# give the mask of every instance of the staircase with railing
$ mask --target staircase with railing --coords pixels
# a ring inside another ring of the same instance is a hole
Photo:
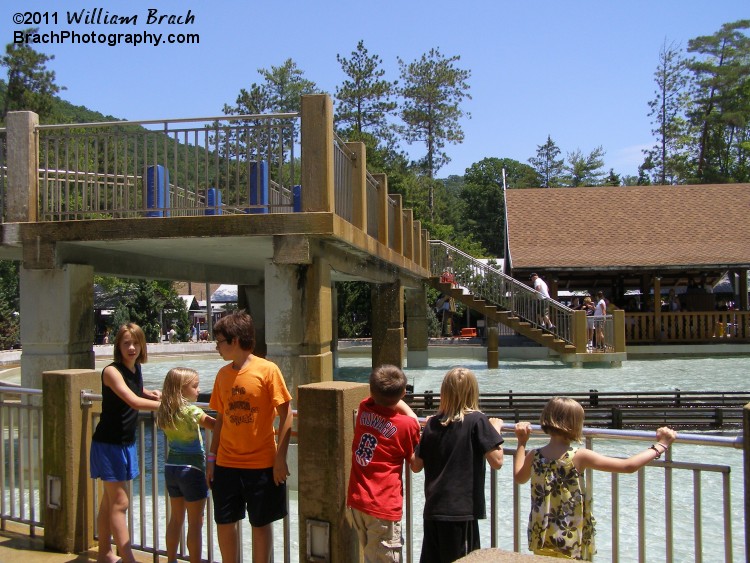
[[[501,323],[518,333],[562,355],[573,355],[586,354],[587,335],[585,313],[574,310],[552,299],[544,299],[539,292],[507,275],[490,263],[485,263],[441,241],[430,240],[431,274],[430,285],[487,318],[491,322]],[[605,328],[605,351],[615,352],[613,327]],[[550,329],[544,328],[541,317],[546,309],[554,326]]]

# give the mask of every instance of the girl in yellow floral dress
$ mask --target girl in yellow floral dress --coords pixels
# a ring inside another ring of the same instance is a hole
[[[527,422],[518,422],[515,427],[518,446],[514,461],[514,481],[521,484],[531,480],[531,508],[528,527],[529,549],[536,554],[561,558],[591,561],[596,550],[594,543],[594,519],[591,513],[591,498],[584,484],[584,470],[590,468],[609,472],[632,473],[664,454],[677,436],[671,428],[661,427],[656,432],[656,442],[647,449],[627,459],[608,457],[587,449],[572,447],[570,442],[581,442],[585,411],[576,400],[557,396],[550,400],[542,411],[540,422],[542,430],[550,436],[549,443],[542,448],[526,452],[525,447],[531,433],[531,425]]]

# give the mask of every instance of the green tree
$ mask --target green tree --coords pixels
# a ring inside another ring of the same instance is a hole
[[[615,173],[611,167],[609,172],[604,179],[602,183],[603,186],[618,186],[623,185],[623,181],[619,174]]]
[[[723,25],[719,31],[710,36],[701,36],[688,41],[688,52],[697,54],[688,63],[688,67],[693,73],[695,87],[692,98],[693,108],[689,113],[691,124],[697,131],[693,153],[696,164],[695,174],[699,182],[747,181],[747,161],[750,148],[750,38],[746,32],[750,27],[750,20],[744,19]]]
[[[337,87],[335,97],[338,103],[335,118],[338,126],[346,131],[349,137],[360,141],[363,133],[369,133],[376,138],[388,138],[393,135],[387,119],[395,111],[397,104],[394,99],[396,83],[384,79],[385,70],[381,68],[382,61],[378,55],[370,56],[361,39],[349,59],[337,54],[337,60],[347,78],[340,87]]]
[[[473,234],[474,239],[478,241],[491,256],[504,256],[505,236],[503,185],[503,170],[505,174],[505,183],[509,188],[534,187],[539,185],[538,175],[532,167],[512,159],[485,158],[467,169],[464,178],[464,186],[461,193],[463,215],[460,225],[459,232],[465,235]]]
[[[190,328],[188,311],[185,302],[177,294],[172,283],[167,281],[139,280],[112,278],[97,278],[104,295],[116,300],[118,304],[113,315],[113,329],[129,322],[134,322],[142,328],[148,342],[160,342],[163,331],[162,327],[169,328],[174,326],[180,341],[188,341]]]
[[[338,322],[339,338],[361,338],[370,336],[372,302],[371,304],[371,289],[369,283],[352,281],[353,282],[337,282],[337,292]]]
[[[24,43],[10,43],[6,45],[5,54],[0,60],[0,64],[8,69],[7,80],[1,118],[3,122],[9,111],[26,110],[36,112],[43,121],[51,114],[55,96],[62,88],[55,83],[55,72],[47,69],[46,63],[55,58],[36,51]],[[24,33],[38,33],[38,28],[24,29]]]
[[[17,344],[20,340],[20,321],[19,316],[20,306],[20,302],[18,266],[18,262],[2,260],[0,263],[0,349],[8,349]]]
[[[469,70],[460,69],[456,65],[460,60],[460,55],[447,58],[435,47],[419,59],[407,64],[400,57],[398,60],[402,85],[399,90],[403,100],[400,116],[404,123],[403,134],[407,143],[422,142],[426,145],[426,156],[419,162],[422,168],[430,179],[434,178],[435,173],[451,159],[444,150],[446,143],[461,143],[465,137],[460,124],[460,119],[471,115],[460,108],[464,99],[470,99],[468,80],[471,74]],[[430,189],[428,199],[428,205],[431,219],[434,209],[434,191]]]
[[[656,136],[657,142],[653,148],[646,152],[650,155],[655,167],[653,171],[655,183],[663,185],[676,183],[684,171],[684,145],[687,125],[685,115],[689,98],[687,90],[689,83],[689,76],[686,71],[687,67],[679,46],[665,41],[660,50],[658,65],[653,77],[656,87],[653,99],[648,102],[653,126],[652,133]]]
[[[585,156],[579,148],[567,155],[567,162],[565,169],[568,174],[567,179],[567,184],[572,187],[585,186],[592,186],[599,185],[601,179],[604,174],[601,169],[604,165],[603,157],[605,152],[601,146],[597,146],[591,153]]]
[[[559,157],[561,152],[549,134],[547,140],[543,145],[538,145],[536,156],[528,159],[529,162],[541,179],[541,186],[547,188],[554,187],[558,187],[563,184],[564,166],[564,159]]]
[[[298,169],[293,166],[298,161],[290,159],[288,152],[298,139],[299,129],[298,120],[264,116],[260,114],[279,113],[293,113],[301,111],[301,95],[316,93],[317,88],[315,83],[304,78],[304,73],[292,59],[288,59],[280,66],[257,70],[264,82],[252,84],[249,89],[241,89],[233,105],[224,104],[223,111],[226,115],[244,115],[248,118],[233,121],[234,128],[223,128],[218,123],[214,124],[215,133],[211,137],[211,142],[221,159],[226,159],[226,163],[219,163],[225,172],[215,185],[224,190],[222,194],[225,201],[244,201],[247,194],[234,191],[249,183],[247,161],[259,160],[267,162],[270,180],[285,186],[291,186],[298,182]],[[293,168],[296,174],[290,173]]]

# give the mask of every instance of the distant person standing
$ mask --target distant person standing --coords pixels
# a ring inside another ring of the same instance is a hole
[[[607,312],[607,304],[602,291],[598,291],[596,296],[597,298],[597,302],[594,313],[594,319],[596,330],[596,347],[601,350],[605,350],[604,329],[604,325]]]
[[[543,328],[554,329],[555,326],[550,319],[549,314],[549,305],[548,300],[551,298],[548,290],[548,285],[535,273],[531,273],[531,279],[534,289],[541,294],[542,298],[540,317],[541,323]]]

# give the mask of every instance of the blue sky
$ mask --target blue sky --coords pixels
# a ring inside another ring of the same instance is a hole
[[[335,55],[349,56],[361,38],[369,52],[381,56],[387,79],[398,79],[397,56],[410,63],[435,46],[446,56],[460,55],[460,66],[471,71],[471,98],[463,106],[472,116],[462,121],[466,141],[447,147],[452,161],[438,172],[438,177],[463,173],[468,166],[486,157],[506,157],[526,162],[550,134],[564,154],[580,149],[586,154],[600,144],[605,150],[605,167],[621,174],[636,174],[644,149],[654,143],[647,104],[654,91],[653,74],[665,39],[686,46],[689,39],[715,33],[723,23],[750,17],[750,3],[746,0],[702,0],[554,1],[550,0],[449,2],[443,0],[362,3],[322,0],[259,2],[252,0],[148,0],[39,0],[32,2],[5,0],[0,10],[0,37],[3,45],[13,40],[13,32],[28,26],[14,24],[14,15],[31,10],[58,14],[58,25],[39,25],[41,32],[57,31],[125,33],[198,33],[199,45],[38,45],[34,48],[57,57],[47,65],[56,72],[58,84],[68,87],[61,95],[65,100],[123,119],[155,119],[220,115],[224,103],[233,103],[240,90],[260,81],[257,69],[280,65],[289,57],[323,90],[332,94],[345,78]],[[68,25],[66,13],[97,10],[103,15],[138,16],[137,25]],[[194,15],[195,22],[187,25],[146,25],[149,8],[158,9],[158,15]],[[414,158],[424,155],[421,144],[405,147]]]

